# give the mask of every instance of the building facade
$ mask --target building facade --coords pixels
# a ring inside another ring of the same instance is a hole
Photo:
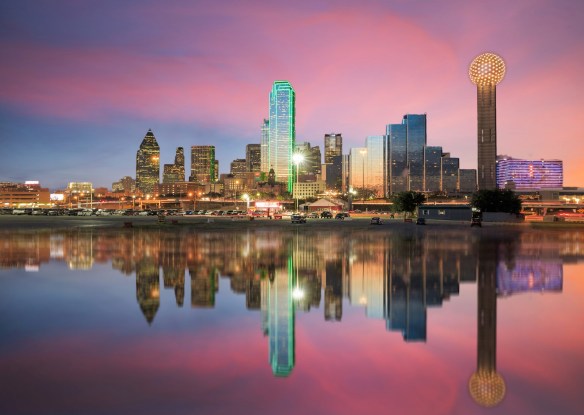
[[[160,148],[152,131],[149,129],[142,142],[136,156],[136,188],[144,194],[153,193],[155,185],[159,183],[160,179]]]
[[[35,184],[25,183],[20,183],[4,182],[0,184],[0,207],[12,208],[19,207],[45,207],[51,205],[50,196],[49,188],[43,188],[36,182]]]
[[[201,146],[191,146],[191,173],[189,179],[189,181],[203,184],[215,182],[217,177],[217,166],[215,156],[215,146],[205,145]]]
[[[447,153],[442,156],[441,161],[441,168],[442,182],[441,191],[448,193],[454,193],[458,191],[459,179],[459,158],[450,157],[450,153]]]
[[[409,172],[407,162],[407,130],[405,124],[390,124],[386,126],[386,134],[389,148],[388,153],[387,167],[389,178],[388,177],[389,191],[390,194],[408,191],[408,182]]]
[[[342,135],[340,134],[330,133],[332,134],[325,134],[324,139],[324,162],[328,164],[332,163],[333,157],[337,157],[342,155]]]
[[[248,172],[261,172],[261,144],[246,144],[246,167]]]
[[[547,160],[527,160],[511,158],[500,158],[497,162],[497,187],[501,189],[506,188],[521,190],[555,188],[563,188],[563,162],[557,159]]]
[[[264,119],[261,128],[260,154],[261,160],[261,172],[268,174],[270,169],[269,154],[268,147],[269,149],[269,134],[270,132],[269,119]]]
[[[424,182],[423,178],[424,172],[424,150],[427,140],[427,125],[426,114],[405,114],[401,123],[406,126],[407,142],[407,163],[409,175],[408,190],[415,191],[423,191]]]
[[[299,164],[299,174],[302,175],[314,176],[314,180],[316,180],[316,177],[320,175],[322,167],[320,147],[317,146],[313,147],[307,142],[300,143],[295,143],[295,153],[301,154],[304,158],[303,162]]]
[[[292,192],[292,185],[295,179],[294,172],[294,167],[292,161],[292,156],[295,146],[295,92],[291,85],[288,81],[275,81],[271,90],[269,106],[270,114],[269,120],[268,161],[268,167],[274,170],[276,181],[286,183],[288,192]]]
[[[425,146],[424,149],[424,190],[426,192],[436,192],[441,191],[441,181],[442,147],[438,146]]]
[[[244,177],[247,171],[247,160],[245,159],[236,159],[231,162],[230,169],[230,174],[234,176],[235,177]]]
[[[458,191],[461,193],[472,193],[476,192],[477,188],[477,171],[474,169],[459,169],[459,182]]]
[[[366,137],[365,144],[366,151],[365,158],[366,165],[365,168],[366,180],[365,187],[374,193],[376,197],[383,197],[387,196],[386,188],[387,189],[386,154],[387,153],[385,136],[380,135],[378,136],[370,136]]]
[[[163,173],[163,183],[185,182],[184,148],[179,146],[176,150],[175,159],[173,164],[164,164]]]

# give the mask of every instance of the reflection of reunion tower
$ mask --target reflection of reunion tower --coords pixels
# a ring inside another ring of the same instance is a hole
[[[503,60],[499,56],[492,53],[485,53],[476,57],[471,64],[469,70],[469,75],[472,82],[477,85],[478,151],[478,190],[491,189],[496,189],[496,160],[497,150],[496,141],[497,136],[496,131],[496,86],[503,78],[505,74],[505,65]]]
[[[490,407],[498,405],[504,397],[506,389],[504,379],[496,372],[496,338],[497,292],[497,273],[499,245],[496,240],[482,238],[479,243],[478,256],[478,304],[477,327],[477,369],[469,380],[469,389],[471,396],[475,402],[484,407]]]

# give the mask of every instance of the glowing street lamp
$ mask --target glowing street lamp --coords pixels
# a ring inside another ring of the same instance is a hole
[[[242,195],[242,199],[246,201],[247,209],[247,211],[249,211],[250,197],[250,195],[246,193],[245,193]]]
[[[367,150],[365,149],[359,150],[362,157],[362,192],[363,206],[365,202],[365,176],[365,157],[367,154]]]
[[[294,191],[296,198],[296,209],[294,210],[298,211],[299,198],[298,191],[299,189],[298,184],[299,170],[299,166],[304,160],[304,156],[300,153],[294,153],[292,157],[293,162],[296,166],[296,180],[295,193]]]

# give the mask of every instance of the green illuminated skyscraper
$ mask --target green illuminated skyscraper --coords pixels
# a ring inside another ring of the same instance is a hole
[[[287,190],[291,193],[294,179],[294,168],[292,160],[292,156],[295,146],[295,92],[291,85],[288,81],[275,81],[272,88],[270,95],[269,138],[267,152],[268,168],[273,168],[275,173],[276,181],[287,183]]]

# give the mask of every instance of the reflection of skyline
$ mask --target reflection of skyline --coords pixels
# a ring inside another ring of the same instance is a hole
[[[438,237],[430,232],[418,233],[354,233],[349,236],[341,232],[301,232],[179,233],[135,229],[119,231],[89,229],[83,230],[32,232],[4,232],[0,249],[0,267],[32,269],[50,261],[63,261],[70,269],[88,269],[95,263],[111,263],[113,268],[125,275],[135,274],[137,301],[147,321],[152,322],[160,305],[160,285],[174,291],[176,305],[180,307],[189,300],[193,308],[214,307],[220,276],[229,278],[232,291],[246,296],[246,308],[253,310],[267,310],[271,287],[264,284],[276,271],[290,268],[295,277],[295,284],[302,288],[303,296],[294,300],[294,312],[318,309],[323,300],[323,318],[327,321],[342,321],[344,300],[355,307],[363,307],[368,318],[385,319],[387,330],[401,332],[406,341],[426,341],[427,307],[439,307],[452,296],[458,294],[460,283],[476,281],[480,243],[479,234],[457,229],[441,229]],[[512,253],[503,246],[498,260],[498,293],[505,296],[526,291],[562,291],[562,263],[584,258],[584,236],[576,232],[525,232],[518,234]],[[264,332],[269,332],[269,322],[263,321]],[[187,284],[184,274],[188,271],[190,277]],[[185,298],[185,292],[190,292],[190,300]]]

